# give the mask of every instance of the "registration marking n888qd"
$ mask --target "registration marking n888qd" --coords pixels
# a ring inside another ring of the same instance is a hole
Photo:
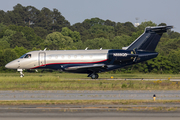
[[[119,56],[126,57],[127,55],[127,53],[113,53],[113,56]]]

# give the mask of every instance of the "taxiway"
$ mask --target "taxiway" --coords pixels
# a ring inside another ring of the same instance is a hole
[[[94,91],[96,90],[33,90],[22,90],[18,91],[8,90],[6,91],[0,91],[0,100],[128,100],[132,99],[137,100],[152,100],[153,95],[155,94],[157,100],[180,100],[180,90],[136,90],[117,90],[113,91],[109,90],[101,91],[103,90]]]

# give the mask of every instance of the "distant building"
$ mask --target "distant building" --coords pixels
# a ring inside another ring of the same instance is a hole
[[[141,24],[139,23],[135,23],[134,26],[137,27]]]
[[[135,22],[134,26],[137,27],[141,24],[139,23],[138,22],[139,18],[138,17],[134,18],[136,19],[136,24]]]

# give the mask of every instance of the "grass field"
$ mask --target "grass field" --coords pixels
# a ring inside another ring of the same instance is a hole
[[[87,109],[89,110],[92,109],[100,110],[101,112],[103,111],[107,111],[111,110],[116,111],[144,111],[142,112],[147,111],[167,112],[171,112],[175,111],[178,112],[180,111],[180,107],[178,106],[174,106],[175,104],[179,104],[180,102],[179,100],[159,100],[155,101],[151,100],[20,100],[16,101],[0,101],[0,106],[14,106],[14,105],[18,107],[20,105],[21,108],[23,104],[24,106],[29,105],[37,106],[37,108],[43,108],[49,111],[51,107],[56,109],[59,108],[59,111],[62,112],[77,112],[79,109],[81,112]],[[62,105],[66,105],[64,107],[60,106]],[[73,105],[77,105],[75,107],[71,106]],[[166,106],[163,105],[166,104]]]
[[[99,78],[111,78],[109,77],[113,76],[113,78],[144,78],[159,79],[166,79],[170,78],[175,79],[180,79],[180,74],[141,74],[143,73],[135,74],[115,74],[105,73],[101,73],[100,75],[99,73]],[[51,76],[58,77],[62,79],[71,78],[71,79],[74,78],[78,79],[87,78],[87,74],[82,74],[66,73],[31,73],[25,72],[25,77],[28,76],[43,76],[41,77],[47,76]],[[0,73],[0,77],[12,77],[10,76],[15,77],[19,77],[20,74],[18,73]]]
[[[5,101],[1,100],[0,103],[0,105],[26,105],[31,104],[29,105],[36,104],[45,104],[43,105],[48,104],[67,104],[65,105],[70,104],[81,105],[81,104],[85,105],[90,104],[107,105],[138,105],[155,104],[163,104],[168,103],[179,104],[180,102],[180,100],[155,100],[157,101],[149,100],[17,100],[19,101],[15,100]]]
[[[86,74],[81,74],[61,73],[25,73],[25,77],[24,78],[20,78],[18,73],[0,73],[0,90],[179,90],[180,88],[180,84],[176,82],[170,82],[168,79],[172,78],[175,79],[180,78],[180,75],[176,74],[177,75],[159,74],[100,74],[100,78],[109,78],[112,76],[115,78],[146,78],[167,79],[167,80],[160,81],[162,80],[148,81],[139,81],[111,80],[102,80],[104,79],[98,80],[94,80],[88,79]],[[82,78],[86,78],[87,80],[79,80]]]

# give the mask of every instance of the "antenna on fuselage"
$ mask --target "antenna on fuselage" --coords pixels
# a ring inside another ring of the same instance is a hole
[[[45,48],[44,50],[45,52],[47,48]]]
[[[85,50],[89,49],[88,48],[87,46]]]

